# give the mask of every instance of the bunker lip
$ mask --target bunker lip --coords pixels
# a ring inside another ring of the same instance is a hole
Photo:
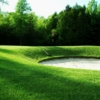
[[[45,65],[58,67],[67,68],[74,68],[81,69],[96,70],[100,70],[100,59],[93,57],[81,57],[83,58],[79,57],[80,58],[72,57],[74,58],[70,57],[64,58],[61,57],[59,58],[54,59],[56,58],[52,59],[50,59],[38,62],[41,64]]]
[[[63,56],[57,57],[51,56],[53,57],[48,58],[38,61],[38,63],[40,63],[46,61],[58,59],[66,59],[73,58],[78,59],[76,58],[81,59],[83,59],[81,58],[86,59],[100,59],[100,57],[87,56]]]

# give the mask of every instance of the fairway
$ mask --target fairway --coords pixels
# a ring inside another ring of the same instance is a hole
[[[48,59],[63,57],[65,58],[72,57],[91,58],[100,58],[100,47],[98,46],[35,46],[7,46],[0,46],[0,100],[99,100],[100,98],[100,71],[89,70],[79,69],[64,68],[60,68],[49,66],[39,64],[38,62]],[[53,56],[49,56],[42,50],[45,49],[48,53],[52,55]]]

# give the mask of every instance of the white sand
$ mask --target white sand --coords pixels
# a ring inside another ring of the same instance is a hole
[[[100,59],[88,58],[60,58],[62,59],[57,59],[49,60],[41,62],[41,64],[43,64],[57,67],[70,68],[86,69],[93,70],[100,70]]]

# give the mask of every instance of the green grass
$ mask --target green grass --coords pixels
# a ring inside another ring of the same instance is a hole
[[[72,46],[74,47],[69,46],[61,47],[62,46],[52,47],[28,47],[22,46],[24,47],[16,46],[0,46],[0,100],[100,100],[100,71],[86,70],[77,69],[63,68],[57,68],[55,67],[42,65],[38,64],[39,61],[51,58],[64,57],[91,57],[100,58],[100,47],[98,46]],[[43,48],[45,48],[46,49],[48,53],[52,54],[52,56],[48,56],[44,53]]]

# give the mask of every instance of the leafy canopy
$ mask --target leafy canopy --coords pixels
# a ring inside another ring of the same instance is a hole
[[[8,2],[4,0],[0,0],[0,3],[8,4]]]
[[[16,6],[16,12],[20,14],[28,13],[32,10],[29,4],[28,2],[27,4],[27,0],[19,0]]]

